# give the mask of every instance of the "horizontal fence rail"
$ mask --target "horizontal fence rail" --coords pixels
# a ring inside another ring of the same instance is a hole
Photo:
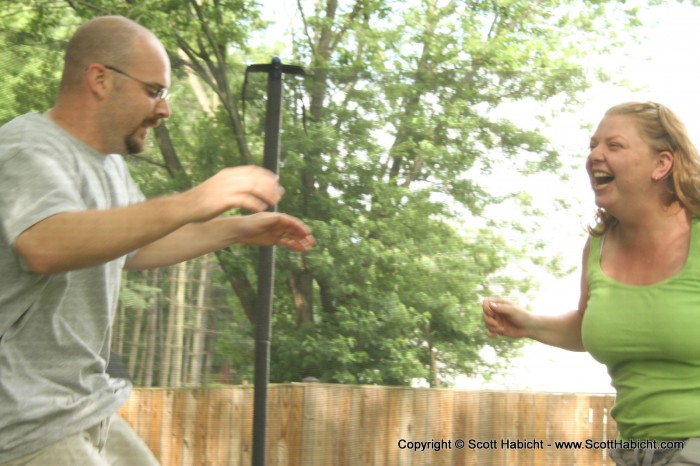
[[[470,391],[373,386],[356,386],[311,383],[270,385],[268,398],[267,461],[268,466],[531,466],[546,465],[578,466],[615,465],[607,456],[608,441],[617,438],[616,426],[609,414],[614,402],[614,395],[564,394],[522,392]],[[164,466],[250,466],[252,446],[253,386],[229,386],[220,388],[194,389],[136,389],[119,412],[146,442]]]

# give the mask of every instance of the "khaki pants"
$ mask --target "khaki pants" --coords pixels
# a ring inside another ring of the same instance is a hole
[[[136,434],[124,419],[116,414],[109,419],[91,428],[62,440],[31,454],[7,463],[2,466],[154,466],[159,466],[158,462],[147,446]]]
[[[684,449],[656,449],[650,448],[646,449],[642,448],[632,449],[614,449],[610,451],[610,456],[618,466],[700,466],[700,438],[690,438],[685,441]]]

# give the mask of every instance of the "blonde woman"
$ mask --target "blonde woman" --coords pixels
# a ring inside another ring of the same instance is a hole
[[[617,397],[612,414],[617,424],[622,442],[609,453],[618,465],[700,465],[700,219],[700,156],[688,137],[685,126],[671,110],[658,103],[622,103],[608,110],[591,138],[586,166],[598,211],[596,224],[590,228],[590,236],[583,250],[581,292],[578,309],[556,316],[544,316],[529,313],[505,299],[486,299],[483,304],[483,317],[489,336],[523,337],[572,351],[588,351],[597,360],[607,366]]]

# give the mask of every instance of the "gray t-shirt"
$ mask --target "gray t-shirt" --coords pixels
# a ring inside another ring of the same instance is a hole
[[[120,207],[143,201],[143,195],[133,181],[121,155],[103,155],[65,132],[45,115],[27,114],[13,120],[0,128],[0,464],[25,455],[96,424],[113,414],[128,398],[131,388],[127,380],[110,378],[105,372],[108,357],[112,322],[117,302],[124,257],[100,266],[64,273],[41,276],[29,272],[12,247],[17,237],[29,227],[57,213]]]

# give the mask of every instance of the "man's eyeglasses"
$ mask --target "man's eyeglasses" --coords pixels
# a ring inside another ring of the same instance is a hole
[[[145,82],[128,74],[125,72],[115,67],[108,65],[103,65],[108,69],[138,82],[148,89],[149,95],[158,102],[167,99],[169,95],[169,91],[168,88],[159,86],[154,84]]]

